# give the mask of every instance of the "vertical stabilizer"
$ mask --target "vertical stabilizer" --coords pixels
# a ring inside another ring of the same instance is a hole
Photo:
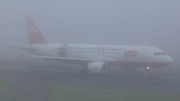
[[[30,16],[26,16],[28,17],[25,17],[27,27],[27,31],[29,39],[29,43],[32,44],[48,44],[48,42],[42,34],[37,26],[33,20]]]

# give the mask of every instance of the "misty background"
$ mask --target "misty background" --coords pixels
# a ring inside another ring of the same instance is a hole
[[[173,58],[174,62],[167,70],[175,71],[180,70],[179,64],[180,56],[180,1],[178,0],[1,0],[0,3],[0,56],[1,60],[5,60],[10,61],[11,60],[25,61],[19,58],[19,54],[25,51],[10,48],[8,47],[15,46],[21,46],[27,44],[29,44],[27,34],[25,22],[25,16],[31,16],[34,20],[43,34],[49,42],[54,43],[66,43],[89,44],[98,44],[131,45],[143,45],[157,47],[165,51],[165,53]]]

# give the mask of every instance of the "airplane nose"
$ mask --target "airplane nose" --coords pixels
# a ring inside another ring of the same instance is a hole
[[[170,56],[169,59],[170,57],[169,61],[172,65],[173,61],[173,60]]]
[[[167,60],[166,58],[166,63],[169,65],[173,63],[173,59],[172,58],[168,56]]]

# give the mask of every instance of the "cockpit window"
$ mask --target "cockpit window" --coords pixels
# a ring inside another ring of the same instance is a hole
[[[164,52],[156,52],[155,51],[154,56],[166,55]]]

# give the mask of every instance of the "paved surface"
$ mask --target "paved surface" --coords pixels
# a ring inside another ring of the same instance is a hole
[[[8,95],[7,95],[5,100],[8,101],[47,101],[47,91],[46,84],[52,83],[63,84],[85,85],[90,86],[97,86],[112,87],[117,88],[140,89],[158,91],[169,91],[180,92],[180,74],[173,75],[167,74],[162,74],[154,73],[152,78],[147,78],[145,77],[146,73],[144,72],[135,72],[119,71],[115,69],[110,71],[110,73],[106,75],[102,76],[103,75],[88,75],[83,77],[78,74],[78,70],[82,68],[80,67],[76,66],[72,68],[73,64],[72,66],[61,66],[61,68],[55,68],[45,65],[47,66],[28,66],[23,65],[21,66],[13,66],[8,65],[4,66],[0,66],[0,78],[8,81],[9,83]]]

